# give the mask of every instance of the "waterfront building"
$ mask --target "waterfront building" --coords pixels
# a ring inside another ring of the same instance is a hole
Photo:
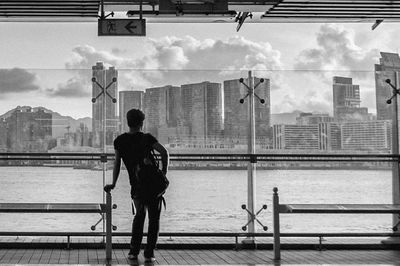
[[[330,116],[328,115],[330,114],[322,114],[304,113],[300,113],[298,117],[296,117],[296,124],[299,125],[310,125],[322,123],[326,123],[333,122],[334,120],[334,118]]]
[[[214,83],[206,81],[205,82],[181,85],[182,101],[183,127],[186,127],[190,137],[205,140],[210,137],[221,136],[223,128],[222,113],[222,89],[220,83]]]
[[[129,110],[133,109],[137,109],[144,110],[144,92],[142,91],[120,91],[119,94],[119,124],[120,128],[119,129],[120,133],[127,132],[129,131],[129,126],[128,128],[127,122],[126,115]]]
[[[396,76],[396,72],[400,72],[400,59],[399,54],[381,52],[380,64],[375,64],[375,87],[376,97],[377,119],[380,120],[392,120],[392,106],[386,102],[392,95],[392,88],[386,83],[386,79],[390,79],[392,84],[396,84]]]
[[[52,138],[52,113],[46,113],[42,108],[35,111],[30,108],[16,108],[14,112],[6,119],[7,135],[7,147],[10,152],[44,152],[48,150],[48,145]]]
[[[274,149],[299,149],[308,150],[319,149],[319,130],[318,125],[273,125],[273,145]]]
[[[179,136],[181,133],[182,118],[181,93],[181,88],[176,86],[166,85],[168,86],[150,88],[146,89],[144,96],[144,110],[146,117],[144,127],[146,131],[152,134],[162,143],[168,143],[168,138],[171,136]]]
[[[336,150],[340,149],[340,125],[337,123],[327,123],[323,123],[300,125],[287,125],[281,124],[277,125],[273,125],[273,149],[284,149],[307,150]]]
[[[118,132],[118,122],[116,110],[117,110],[116,105],[109,96],[105,95],[101,95],[92,106],[92,129],[94,138],[93,143],[93,147],[100,148],[98,147],[103,147],[103,102],[105,99],[106,111],[106,145],[112,145],[113,141],[116,136]],[[113,78],[118,78],[118,71],[113,67],[106,68],[102,62],[97,62],[95,66],[92,67],[92,77],[96,78],[96,81],[104,88],[112,83]],[[108,94],[113,98],[117,98],[118,82],[114,82],[107,90]],[[93,82],[92,89],[92,97],[95,97],[100,94],[102,90],[97,84]]]
[[[391,120],[377,120],[375,121],[356,121],[343,123],[341,127],[341,143],[342,149],[347,150],[371,150],[375,151],[380,150],[384,150],[389,151],[391,148]]]
[[[324,122],[322,123],[318,123],[318,127],[319,147],[320,150],[327,150],[331,151],[336,150],[340,150],[341,148],[341,126],[339,123],[331,122]]]
[[[359,121],[368,120],[368,109],[365,107],[360,107],[360,90],[359,85],[352,84],[352,78],[335,76],[333,79],[333,111],[335,120],[339,122],[350,121]]]
[[[228,138],[237,139],[247,139],[249,128],[249,104],[248,97],[242,105],[239,100],[245,97],[248,91],[246,87],[239,82],[238,78],[233,80],[228,80],[224,81],[224,136]],[[259,100],[255,97],[255,114],[256,134],[256,138],[260,138],[265,139],[269,137],[271,112],[270,101],[270,79],[264,79],[264,82],[259,85],[255,91],[259,97],[265,100],[265,104],[261,104]],[[255,85],[261,80],[258,78],[254,78]],[[248,84],[248,79],[245,79],[244,83]]]

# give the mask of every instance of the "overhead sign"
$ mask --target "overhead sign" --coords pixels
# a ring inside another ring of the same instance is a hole
[[[98,36],[146,36],[146,26],[145,19],[103,19],[98,21]]]

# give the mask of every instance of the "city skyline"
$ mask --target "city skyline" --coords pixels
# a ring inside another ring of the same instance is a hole
[[[399,46],[395,37],[400,29],[390,24],[383,24],[376,30],[372,32],[366,24],[305,24],[308,26],[285,24],[260,25],[248,24],[237,34],[229,25],[213,24],[213,30],[209,31],[209,24],[174,25],[174,30],[152,24],[152,30],[147,38],[114,38],[110,39],[97,37],[94,25],[82,23],[78,27],[73,24],[65,25],[61,23],[55,25],[35,23],[29,24],[11,23],[0,29],[1,36],[7,36],[0,45],[2,52],[0,56],[0,88],[0,114],[18,105],[43,106],[75,118],[89,116],[92,109],[85,104],[90,101],[91,75],[91,66],[101,60],[108,66],[114,66],[120,70],[119,86],[121,90],[135,89],[144,91],[145,87],[159,87],[166,84],[175,85],[205,81],[216,82],[231,79],[245,78],[248,70],[259,71],[255,75],[271,79],[272,113],[290,112],[294,110],[330,112],[331,92],[330,78],[335,75],[342,76],[352,76],[355,82],[363,88],[362,100],[371,112],[375,112],[374,83],[374,64],[379,63],[379,51],[398,52]],[[68,100],[68,107],[59,102]],[[10,85],[18,81],[17,87]],[[282,30],[291,34],[281,34]],[[19,41],[23,35],[23,41]]]

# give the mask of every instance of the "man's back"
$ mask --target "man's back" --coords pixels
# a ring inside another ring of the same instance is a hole
[[[131,186],[132,186],[131,194],[132,198],[137,196],[137,192],[136,190],[137,186],[137,182],[135,170],[136,170],[138,164],[144,159],[146,147],[153,147],[151,146],[158,141],[150,134],[145,134],[142,132],[136,132],[134,133],[124,133],[117,137],[114,141],[114,148],[119,152],[128,172]]]

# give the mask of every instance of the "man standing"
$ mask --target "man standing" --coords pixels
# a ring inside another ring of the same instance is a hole
[[[150,200],[141,198],[136,175],[137,168],[140,162],[145,160],[146,147],[152,148],[160,153],[162,165],[162,172],[166,175],[168,170],[169,156],[168,152],[164,146],[159,143],[155,137],[150,134],[144,134],[142,131],[145,114],[141,111],[137,109],[133,109],[127,112],[127,121],[129,128],[129,132],[121,134],[114,140],[115,158],[113,172],[113,179],[112,184],[106,185],[104,189],[108,191],[114,188],[120,175],[121,157],[128,171],[131,188],[131,194],[136,212],[132,226],[132,236],[128,258],[132,260],[137,260],[143,236],[143,232],[144,222],[147,210],[149,222],[148,227],[147,245],[144,251],[145,263],[150,263],[155,261],[154,250],[156,246],[159,230],[159,224],[162,201],[162,197],[156,198]]]

